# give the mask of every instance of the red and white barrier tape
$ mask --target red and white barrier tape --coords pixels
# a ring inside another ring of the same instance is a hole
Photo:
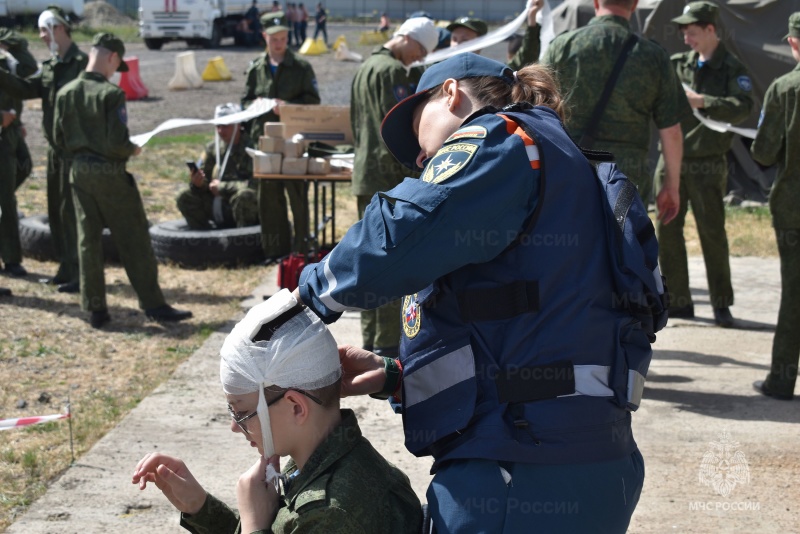
[[[44,423],[61,419],[66,419],[70,418],[70,413],[63,413],[61,414],[28,417],[9,419],[4,419],[0,420],[0,431],[31,425]]]

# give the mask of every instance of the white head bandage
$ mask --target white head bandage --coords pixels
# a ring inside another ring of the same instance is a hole
[[[52,57],[56,57],[58,52],[58,45],[55,40],[53,29],[53,27],[61,23],[54,13],[48,10],[44,10],[40,15],[38,21],[38,27],[45,29],[48,33],[50,38],[49,49]]]
[[[38,28],[51,28],[56,25],[60,23],[54,14],[48,10],[44,10],[40,15],[38,19]]]
[[[414,17],[406,20],[398,29],[393,36],[405,35],[412,38],[421,44],[425,49],[428,54],[434,51],[438,42],[439,36],[438,31],[432,21],[426,17]]]
[[[268,300],[252,308],[227,337],[221,349],[220,376],[225,394],[241,395],[258,391],[259,395],[257,411],[262,433],[263,455],[268,459],[275,453],[268,410],[264,394],[264,386],[313,390],[333,384],[341,377],[341,369],[336,342],[324,323],[312,312],[306,308],[278,327],[266,341],[253,341],[265,325],[277,319],[300,304],[286,288]]]

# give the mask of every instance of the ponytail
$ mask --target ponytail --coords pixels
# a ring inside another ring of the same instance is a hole
[[[563,121],[566,114],[566,106],[560,92],[560,88],[551,69],[539,64],[532,64],[524,67],[515,73],[517,81],[511,88],[511,102],[529,102],[534,105],[546,106],[554,110]]]
[[[514,74],[513,84],[504,78],[490,77],[465,78],[460,81],[482,105],[500,108],[516,102],[528,102],[535,106],[545,106],[554,110],[562,120],[565,120],[566,110],[565,103],[561,95],[559,86],[551,68],[539,64],[531,64],[521,69]]]

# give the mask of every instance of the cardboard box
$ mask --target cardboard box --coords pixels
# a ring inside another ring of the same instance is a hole
[[[294,157],[292,158],[302,157],[305,151],[305,146],[304,142],[297,142],[289,140],[286,140],[284,146],[284,153],[283,151],[285,157]]]
[[[258,148],[261,152],[283,154],[285,146],[285,141],[283,138],[269,137],[263,136],[259,138]]]
[[[261,174],[280,174],[283,154],[260,154],[255,157],[253,162],[254,168],[253,167],[254,173]]]
[[[281,118],[285,126],[285,137],[289,138],[299,133],[303,135],[306,143],[313,141],[319,141],[334,145],[339,144],[348,144],[353,142],[353,138],[350,121],[350,106],[310,105],[304,105],[286,104],[281,107]]]
[[[282,174],[293,175],[306,175],[308,171],[308,158],[303,157],[299,158],[293,158],[287,157],[283,159]]]
[[[264,135],[268,137],[279,138],[285,138],[285,124],[282,122],[266,122],[264,125]]]
[[[329,174],[331,170],[330,160],[325,158],[317,157],[309,158],[308,167],[308,174],[315,175],[320,175]]]

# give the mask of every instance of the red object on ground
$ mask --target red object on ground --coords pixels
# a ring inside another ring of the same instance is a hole
[[[140,78],[138,57],[133,56],[124,58],[124,60],[129,67],[129,71],[120,73],[120,77],[119,86],[124,92],[128,101],[141,99],[148,97],[149,91]]]

